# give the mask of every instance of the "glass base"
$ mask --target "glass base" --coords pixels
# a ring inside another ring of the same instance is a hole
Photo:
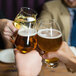
[[[52,61],[51,59],[43,59],[42,61],[46,66],[46,67],[50,68],[54,68],[58,66],[59,62],[59,59],[55,58],[56,59]]]
[[[47,67],[50,68],[54,68],[58,66],[58,62],[48,63],[45,62]]]

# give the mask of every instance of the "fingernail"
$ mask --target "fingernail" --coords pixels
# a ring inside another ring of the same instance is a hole
[[[14,32],[18,31],[16,30],[18,29],[14,28]]]
[[[41,56],[45,59],[48,57],[45,55]]]

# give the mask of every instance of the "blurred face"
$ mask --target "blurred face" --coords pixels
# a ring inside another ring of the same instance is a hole
[[[65,3],[71,8],[76,8],[76,0],[64,0]]]

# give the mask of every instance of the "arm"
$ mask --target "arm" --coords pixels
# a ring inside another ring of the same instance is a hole
[[[42,63],[42,59],[38,52],[34,50],[26,54],[23,54],[16,50],[15,51],[16,63],[18,71],[18,75],[21,76],[37,76],[39,73],[41,69]]]

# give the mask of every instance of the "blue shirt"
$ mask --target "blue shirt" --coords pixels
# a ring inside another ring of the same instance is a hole
[[[70,13],[70,17],[71,15],[70,19],[71,23],[70,22],[71,25],[71,29],[73,25],[74,14],[73,10],[76,10],[76,8],[68,8],[68,9]],[[71,45],[71,40],[70,42],[71,38],[70,40],[71,36],[71,30],[70,32],[68,41],[68,45]]]

